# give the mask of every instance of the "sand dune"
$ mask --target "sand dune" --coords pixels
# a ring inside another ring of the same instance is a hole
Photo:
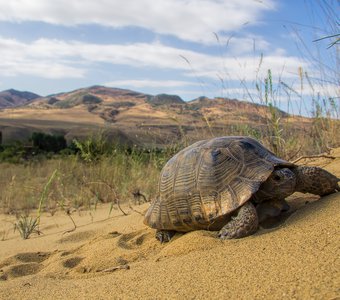
[[[13,217],[2,215],[0,223],[4,241],[0,241],[0,299],[187,299],[338,299],[340,293],[340,194],[337,193],[315,201],[316,197],[296,195],[290,199],[294,212],[276,224],[262,228],[253,236],[237,240],[220,241],[216,236],[216,232],[197,231],[182,235],[178,234],[170,243],[161,245],[154,238],[154,231],[142,224],[143,216],[131,210],[128,216],[123,216],[119,211],[115,211],[108,217],[109,207],[104,205],[95,211],[72,213],[78,227],[74,232],[64,233],[73,227],[71,220],[60,211],[53,216],[43,215],[40,229],[45,234],[32,237],[28,240],[22,240],[17,233],[12,231]],[[309,164],[320,165],[340,176],[340,148],[333,152],[335,160],[323,159],[309,161]],[[133,207],[140,212],[144,212],[149,204]]]

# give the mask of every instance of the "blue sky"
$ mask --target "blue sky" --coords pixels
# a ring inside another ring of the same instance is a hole
[[[270,68],[273,82],[273,98],[280,107],[287,110],[288,102],[296,113],[303,99],[333,97],[339,103],[339,51],[338,46],[327,49],[330,40],[313,42],[318,38],[339,32],[335,24],[339,20],[336,13],[340,7],[338,1],[268,0],[75,0],[0,0],[0,90],[12,88],[31,91],[43,95],[94,85],[103,85],[129,89],[152,94],[164,93],[177,94],[185,100],[190,100],[202,95],[213,97],[227,97],[258,102],[264,101],[264,82]],[[301,75],[307,72],[308,79],[304,74],[301,85]]]

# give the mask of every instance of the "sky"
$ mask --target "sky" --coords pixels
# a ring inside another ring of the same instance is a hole
[[[43,96],[95,85],[124,88],[155,95],[161,93],[176,94],[186,101],[202,96],[235,98],[260,103],[271,102],[283,109],[296,113],[309,114],[311,101],[324,101],[340,107],[339,74],[339,44],[328,48],[333,39],[316,40],[339,32],[340,1],[336,0],[284,0],[91,0],[0,0],[0,90],[13,89],[34,92]]]

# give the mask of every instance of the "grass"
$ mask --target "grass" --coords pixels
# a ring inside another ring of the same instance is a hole
[[[36,233],[34,234],[39,234],[41,233],[38,228],[39,226],[39,222],[38,218],[31,217],[27,216],[21,216],[17,223],[15,224],[15,228],[19,231],[20,235],[23,239],[27,239],[29,238],[31,234]]]
[[[53,213],[56,209],[68,207],[77,208],[94,209],[98,203],[116,202],[115,197],[121,199],[133,199],[133,191],[138,190],[150,199],[156,195],[158,175],[161,167],[172,153],[145,153],[135,150],[131,152],[116,149],[111,153],[102,155],[95,161],[85,161],[79,156],[72,155],[23,164],[1,163],[2,171],[0,175],[0,187],[2,191],[0,198],[0,208],[2,212],[13,214],[23,213],[27,216],[32,209]],[[113,187],[116,192],[114,197],[112,191]],[[46,184],[46,178],[50,178]]]
[[[33,233],[37,234],[41,234],[39,227],[41,215],[42,208],[44,203],[47,198],[48,191],[57,173],[57,170],[54,170],[54,171],[43,188],[40,197],[37,210],[37,216],[35,217],[31,217],[27,215],[21,215],[18,219],[18,220],[15,224],[15,229],[19,229],[18,230],[20,234],[23,239],[28,239]]]

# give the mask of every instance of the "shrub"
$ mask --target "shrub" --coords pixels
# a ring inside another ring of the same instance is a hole
[[[47,134],[40,132],[34,132],[32,135],[31,139],[33,143],[33,147],[38,149],[42,151],[58,153],[59,152],[67,147],[66,139],[61,135],[55,135]]]
[[[26,151],[24,147],[20,142],[17,142],[12,145],[2,145],[0,151],[0,161],[2,162],[19,163],[26,155]]]

